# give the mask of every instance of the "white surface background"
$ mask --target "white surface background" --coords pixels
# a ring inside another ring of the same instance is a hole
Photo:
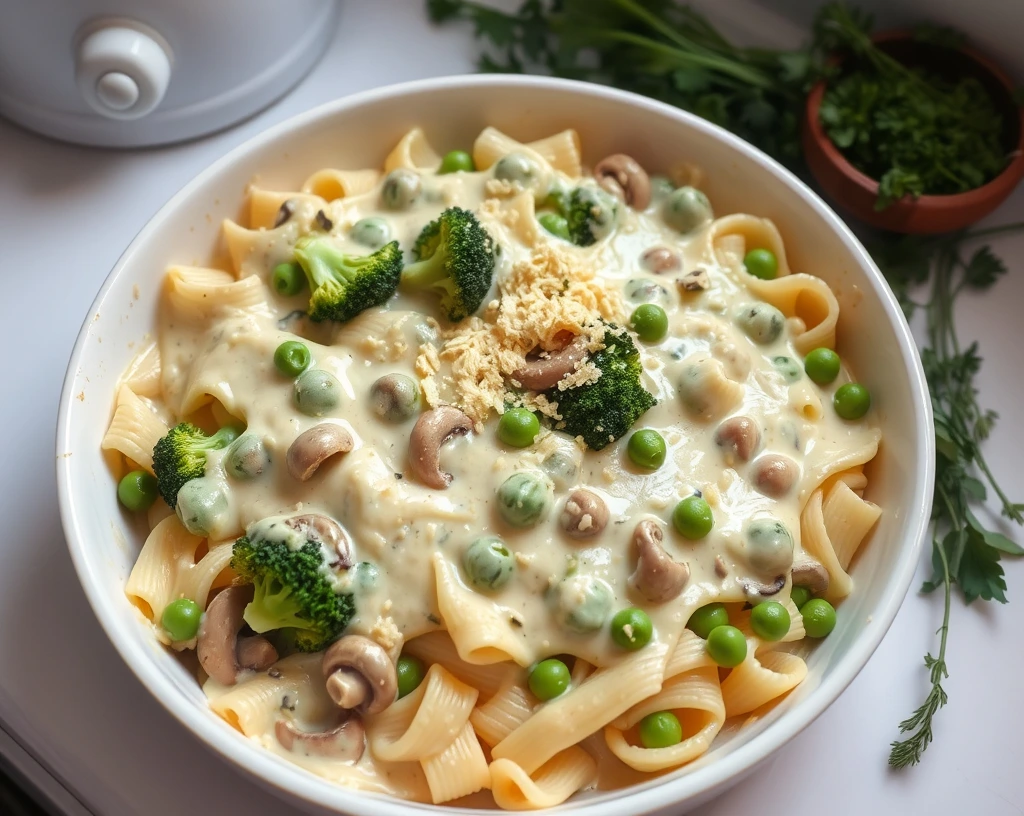
[[[0,120],[0,367],[6,387],[0,405],[3,438],[0,559],[0,720],[97,814],[266,813],[296,815],[207,751],[153,701],[121,662],[92,617],[68,557],[56,510],[53,439],[58,399],[67,358],[89,304],[117,257],[147,220],[174,192],[217,157],[271,124],[344,94],[387,83],[473,70],[474,47],[465,28],[430,29],[414,0],[349,1],[343,10],[340,32],[323,61],[287,99],[232,131],[178,147],[142,152],[104,152],[48,142]],[[1024,675],[1024,562],[1006,563],[1012,607],[955,604],[948,657],[950,702],[936,720],[936,740],[918,769],[889,773],[885,758],[898,722],[918,705],[928,688],[921,656],[936,647],[935,630],[941,621],[941,598],[914,594],[927,568],[924,560],[917,582],[883,644],[850,689],[814,724],[732,791],[698,811],[703,816],[748,812],[797,814],[982,813],[992,816],[1024,814],[1020,763],[1024,753],[1024,704],[1018,679]],[[1024,499],[1021,358],[1024,341],[1024,243],[1024,237],[1001,239],[994,246],[1014,269],[988,296],[965,297],[958,315],[962,339],[979,339],[986,360],[979,382],[985,404],[1001,413],[1002,421],[986,449],[993,471],[1018,501]],[[1024,219],[1024,191],[1020,191],[991,221]]]

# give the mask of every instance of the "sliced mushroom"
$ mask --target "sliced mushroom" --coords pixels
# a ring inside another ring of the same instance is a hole
[[[307,539],[321,543],[334,550],[338,556],[337,560],[332,562],[328,565],[334,569],[349,569],[354,562],[351,542],[347,534],[337,522],[323,514],[303,514],[289,519],[284,523],[290,528],[302,533]]]
[[[750,579],[740,579],[739,583],[749,597],[769,597],[779,593],[785,587],[786,581],[786,575],[778,575],[771,584],[766,584]]]
[[[607,525],[609,518],[609,512],[606,503],[598,494],[584,488],[577,488],[567,498],[560,519],[561,527],[570,537],[579,539],[592,537],[601,533]]]
[[[612,154],[599,162],[593,169],[594,177],[603,189],[622,200],[629,206],[638,210],[645,210],[651,199],[651,185],[648,175],[633,158],[625,154]]]
[[[794,564],[791,574],[793,586],[804,586],[814,594],[821,594],[827,592],[830,582],[830,576],[825,567],[819,563],[810,561]]]
[[[753,466],[753,478],[756,489],[765,495],[774,498],[780,498],[788,493],[792,488],[799,474],[799,466],[790,458],[776,454],[766,454],[758,459]]]
[[[715,435],[715,442],[727,455],[731,455],[744,462],[748,461],[760,445],[760,432],[755,421],[748,416],[735,416],[724,421],[718,428]]]
[[[253,598],[254,592],[252,585],[228,587],[219,593],[210,603],[203,617],[198,634],[196,650],[201,665],[209,676],[223,685],[235,685],[238,673],[243,669],[264,670],[277,660],[277,652],[265,638],[258,636],[246,638],[239,644],[238,633],[243,624],[243,613],[246,606]]]
[[[686,273],[677,279],[677,286],[685,293],[692,293],[707,290],[710,286],[710,278],[707,271],[701,268],[697,268]]]
[[[322,423],[305,431],[294,440],[287,451],[287,463],[290,474],[297,480],[304,482],[310,479],[316,472],[322,463],[334,455],[351,451],[354,443],[351,434],[344,428],[334,423]]]
[[[688,564],[677,562],[669,556],[662,545],[663,534],[657,523],[651,520],[643,520],[634,528],[633,545],[638,557],[637,566],[628,582],[648,600],[653,603],[663,603],[678,597],[687,583],[690,572]]]
[[[446,489],[453,479],[452,474],[441,471],[440,464],[440,452],[442,445],[454,437],[467,434],[473,429],[472,420],[460,410],[448,405],[442,405],[425,412],[418,418],[411,433],[409,451],[411,468],[414,475],[427,486],[439,490]]]
[[[588,355],[588,344],[585,338],[577,337],[564,348],[545,357],[529,360],[521,367],[512,373],[512,378],[527,390],[540,391],[553,387],[565,376],[575,371],[577,364]]]
[[[723,579],[728,576],[728,568],[723,557],[720,554],[715,556],[714,565],[714,569],[717,576]]]
[[[328,232],[333,228],[333,221],[326,215],[325,211],[321,209],[316,212],[315,219],[317,224],[323,231]]]
[[[346,716],[334,726],[324,731],[308,732],[298,729],[290,719],[280,718],[275,724],[275,734],[280,744],[285,750],[302,753],[309,756],[319,756],[349,762],[355,762],[362,756],[365,744],[365,730],[360,718],[353,716]]]
[[[647,250],[642,254],[641,259],[642,264],[652,272],[659,274],[674,271],[681,268],[681,261],[677,253],[666,247],[657,246]]]
[[[324,654],[322,668],[328,693],[340,708],[355,710],[362,714],[375,714],[387,708],[396,698],[398,686],[395,666],[383,648],[373,640],[359,635],[346,635],[331,645]]]

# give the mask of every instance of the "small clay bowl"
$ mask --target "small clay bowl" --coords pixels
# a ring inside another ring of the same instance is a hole
[[[909,32],[896,31],[881,33],[873,38],[877,45],[903,64],[924,68],[950,80],[968,76],[976,78],[991,95],[1004,120],[1002,140],[1010,159],[1004,170],[987,184],[965,193],[945,195],[906,196],[880,212],[874,209],[879,183],[855,168],[827,137],[819,119],[819,110],[826,87],[826,82],[817,83],[807,100],[802,131],[802,142],[807,163],[826,195],[842,209],[864,223],[883,229],[907,234],[933,234],[960,230],[988,215],[1006,199],[1024,176],[1024,112],[1013,99],[1013,83],[998,67],[984,57],[966,48],[955,49],[915,41]]]

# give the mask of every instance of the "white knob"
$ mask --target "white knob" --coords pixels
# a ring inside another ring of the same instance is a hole
[[[81,40],[78,48],[76,66],[76,80],[82,97],[95,111],[108,118],[128,120],[143,117],[157,107],[164,95],[171,76],[171,57],[169,49],[158,34],[139,24],[120,20],[95,27]]]

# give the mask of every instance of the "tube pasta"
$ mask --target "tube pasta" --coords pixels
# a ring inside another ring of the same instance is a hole
[[[178,581],[181,596],[189,598],[197,603],[205,611],[211,590],[216,587],[226,586],[234,572],[229,568],[232,555],[233,541],[229,540],[212,546],[199,562],[185,568],[180,575]]]
[[[571,178],[579,178],[582,172],[580,137],[574,129],[567,129],[548,137],[527,143],[526,146],[539,155],[554,169],[565,174]]]
[[[881,508],[876,505],[857,496],[844,480],[839,480],[833,485],[823,502],[822,515],[824,526],[839,564],[844,570],[848,570],[852,560],[862,543],[881,515]]]
[[[226,309],[247,309],[265,303],[267,295],[266,287],[257,275],[237,280],[229,273],[214,269],[195,267],[175,266],[170,268],[167,275],[168,301],[182,316],[194,319],[208,318],[218,311]]]
[[[479,134],[474,143],[472,153],[474,163],[478,170],[486,170],[503,157],[514,152],[522,153],[537,162],[539,166],[544,167],[548,166],[548,161],[542,154],[529,145],[524,144],[515,140],[493,127],[488,126]]]
[[[269,229],[273,228],[282,204],[295,196],[292,192],[273,191],[251,185],[248,192],[249,200],[248,225],[250,230]]]
[[[598,670],[580,686],[549,702],[492,749],[494,759],[510,759],[528,773],[532,773],[557,753],[579,742],[637,703],[660,690],[669,649],[666,643],[651,643],[641,651],[616,666]]]
[[[432,147],[421,128],[415,126],[402,137],[385,160],[384,166],[385,172],[389,173],[396,169],[408,169],[416,171],[425,170],[436,170],[440,164],[441,158]]]
[[[605,740],[610,750],[622,761],[635,770],[651,772],[679,766],[696,758],[707,751],[727,718],[716,666],[690,670],[667,680],[661,691],[653,697],[640,703],[605,729]],[[684,730],[684,739],[676,745],[664,748],[650,749],[630,744],[624,732],[638,723],[643,717],[658,711],[674,711],[679,718]]]
[[[139,397],[127,386],[122,386],[119,390],[113,418],[101,443],[101,449],[117,451],[149,472],[153,472],[152,452],[155,445],[169,430],[167,423],[151,409],[147,403]]]
[[[722,683],[721,691],[727,717],[748,713],[771,701],[780,697],[796,687],[807,675],[807,665],[800,657],[779,651],[770,651],[756,654],[756,644],[748,649],[748,654],[744,662],[732,670]]]
[[[597,765],[587,752],[575,745],[553,756],[531,775],[513,761],[506,759],[497,759],[490,764],[491,786],[495,802],[501,808],[509,810],[529,810],[550,807],[562,803],[575,792],[593,783],[596,777]]]
[[[141,351],[136,355],[122,379],[122,385],[126,386],[136,395],[151,399],[159,398],[162,390],[161,381],[162,374],[160,352],[155,342],[151,342]]]
[[[510,673],[503,686],[491,698],[488,702],[474,709],[471,715],[470,720],[478,736],[489,746],[493,746],[500,742],[525,722],[532,715],[534,704],[532,696],[523,683],[522,678]]]
[[[508,665],[497,664],[474,664],[464,661],[460,656],[448,632],[439,631],[422,635],[407,642],[404,650],[428,664],[441,664],[461,681],[477,689],[482,699],[490,698],[499,690],[510,673]]]
[[[329,168],[320,170],[314,173],[305,180],[301,188],[303,193],[319,197],[327,202],[346,197],[359,195],[371,191],[379,181],[382,174],[376,169],[342,170]]]
[[[427,781],[433,803],[438,804],[468,795],[490,786],[491,780],[488,764],[472,726],[467,721],[454,740],[439,754],[421,760],[421,765]]]
[[[134,565],[125,588],[129,600],[135,605],[152,621],[156,622],[167,604],[179,597],[188,581],[186,577],[195,564],[195,554],[204,540],[187,532],[176,516],[172,515],[160,522],[149,535]]]
[[[807,552],[824,566],[829,575],[829,586],[824,597],[831,602],[842,599],[852,592],[853,582],[839,560],[824,522],[822,489],[813,493],[810,500],[802,511],[800,521],[802,545]]]

